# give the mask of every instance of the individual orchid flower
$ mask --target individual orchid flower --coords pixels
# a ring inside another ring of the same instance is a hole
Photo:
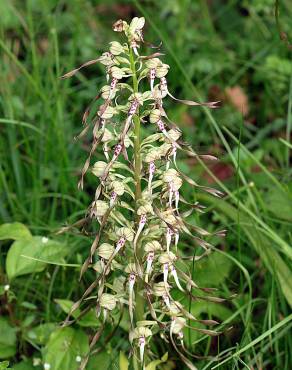
[[[168,292],[168,279],[169,271],[172,265],[176,259],[176,256],[171,252],[165,252],[167,253],[162,253],[159,257],[158,261],[162,266],[163,276],[163,280],[165,287],[166,292]]]
[[[111,99],[114,93],[118,80],[117,78],[113,77],[110,84],[110,89],[109,98],[107,99]]]
[[[134,241],[134,245],[136,245],[139,237],[146,223],[147,219],[147,218],[146,214],[141,214],[139,223],[137,231],[135,237]]]
[[[103,272],[105,268],[105,262],[107,261],[114,255],[115,249],[113,246],[107,243],[102,243],[97,250],[97,254],[100,258],[101,265],[102,271]]]
[[[115,191],[111,191],[113,192],[110,194],[110,207],[113,207],[117,198],[117,193]]]
[[[171,306],[170,305],[170,299],[168,294],[163,294],[162,298],[164,303],[169,310]]]
[[[140,361],[142,365],[144,362],[144,351],[146,343],[146,338],[152,336],[152,332],[149,328],[141,326],[140,327],[136,327],[131,333],[130,331],[130,342],[132,342],[135,340],[139,341],[138,342],[139,351],[140,355]]]
[[[155,68],[151,68],[150,71],[150,85],[151,91],[153,94],[154,82],[156,76],[156,73]]]
[[[123,147],[122,144],[118,143],[115,147],[113,156],[111,160],[107,165],[104,171],[102,178],[104,181],[107,176],[109,171],[113,164],[116,160],[121,152]]]
[[[99,221],[101,217],[105,215],[109,208],[109,205],[104,201],[98,200],[96,200],[92,202],[90,209],[90,213],[89,213],[91,218],[95,218]]]
[[[154,252],[149,252],[149,254],[147,256],[147,264],[145,274],[145,282],[148,282],[149,278],[149,274],[151,273],[152,266],[154,259]]]
[[[103,308],[104,323],[107,319],[107,316],[108,312],[114,310],[116,306],[116,303],[117,301],[115,296],[111,294],[105,293],[103,293],[100,298],[99,300],[99,304],[101,308]]]
[[[135,273],[131,272],[129,276],[129,311],[131,326],[133,327],[134,320],[133,317],[133,301],[134,287],[136,279],[136,277]]]
[[[156,169],[155,164],[154,162],[150,162],[149,166],[149,170],[148,185],[148,190],[149,194],[152,194],[152,186],[151,188],[153,177],[154,177],[155,169]]]
[[[169,281],[167,281],[168,277],[169,269],[169,265],[168,263],[164,263],[163,266],[163,280],[165,284]]]
[[[146,243],[144,250],[148,253],[146,259],[146,265],[145,278],[145,282],[149,283],[148,282],[149,280],[149,276],[152,270],[152,267],[155,256],[155,252],[159,251],[162,249],[160,244],[158,241],[154,240],[154,241]]]
[[[114,254],[115,256],[118,253],[125,244],[126,240],[124,237],[120,237],[120,239],[118,240]]]
[[[171,273],[174,278],[176,284],[178,288],[178,289],[184,292],[184,290],[181,285],[179,281],[177,273],[174,265],[172,264],[170,267],[170,269]]]

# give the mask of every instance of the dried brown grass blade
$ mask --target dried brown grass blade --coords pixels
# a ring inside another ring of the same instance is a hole
[[[72,70],[64,75],[59,78],[61,79],[65,79],[69,78],[73,76],[81,69],[87,66],[97,63],[99,61],[99,57],[98,59],[91,60],[83,64],[77,68]]]

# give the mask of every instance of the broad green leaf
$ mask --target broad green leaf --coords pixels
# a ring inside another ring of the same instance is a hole
[[[119,366],[120,370],[128,370],[129,364],[129,362],[125,354],[123,353],[125,352],[120,351],[119,360]]]
[[[4,370],[8,369],[9,363],[8,361],[2,361],[4,362],[0,362],[0,370]]]
[[[194,280],[199,286],[206,287],[218,286],[228,277],[230,270],[232,266],[232,262],[222,254],[214,252],[208,258],[200,260],[196,262],[193,276]]]
[[[161,364],[161,363],[165,363],[168,359],[168,352],[167,352],[160,358],[162,359],[155,360],[151,362],[146,366],[146,370],[156,370],[157,366]]]
[[[53,332],[50,337],[49,341],[46,346],[44,350],[44,357],[43,362],[50,365],[50,370],[77,370],[80,364],[80,360],[87,354],[89,350],[88,337],[83,331],[74,329],[70,327],[65,328],[60,328]]]
[[[22,361],[20,362],[15,365],[13,365],[13,370],[36,370],[36,369],[35,365],[34,367],[31,361]]]
[[[207,313],[209,317],[216,318],[220,320],[220,321],[224,321],[228,319],[232,314],[232,311],[224,305],[212,302],[204,301],[199,302],[199,301],[194,304],[193,303],[191,311],[192,313],[195,317],[201,317],[200,315],[203,313]]]
[[[16,329],[13,328],[4,317],[0,317],[0,359],[3,359],[11,357],[15,355],[16,351]]]
[[[90,356],[89,361],[86,367],[86,370],[96,370],[97,368],[97,363],[98,365],[98,369],[118,369],[118,361],[116,366],[114,366],[113,361],[113,356],[115,359],[119,357],[118,356],[117,354],[110,356],[107,352],[103,351],[104,352],[99,353],[96,355]]]
[[[6,260],[6,269],[9,280],[18,276],[30,273],[43,271],[46,267],[46,263],[55,262],[61,262],[62,257],[64,257],[68,250],[64,244],[53,240],[48,240],[45,238],[39,236],[35,236],[28,239],[15,241],[11,246],[8,252]]]
[[[270,187],[265,200],[266,200],[265,205],[267,209],[277,217],[288,221],[292,221],[292,199],[291,194],[290,194],[275,187]]]
[[[11,239],[16,240],[30,239],[32,236],[29,230],[26,226],[21,223],[16,222],[14,223],[8,223],[0,225],[0,240]]]
[[[57,325],[54,323],[45,323],[37,326],[29,330],[26,334],[27,338],[33,343],[43,345],[47,343],[51,334],[56,328]]]
[[[80,326],[87,327],[95,327],[100,326],[100,323],[96,316],[95,311],[96,310],[92,309],[79,319],[77,322]],[[73,306],[74,302],[70,300],[60,299],[55,299],[55,301],[61,308],[64,312],[68,314],[69,313],[72,306]],[[80,314],[80,310],[78,309],[72,313],[72,317],[77,318]]]

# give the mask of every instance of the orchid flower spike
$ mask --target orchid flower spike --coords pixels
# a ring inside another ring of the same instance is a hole
[[[167,79],[170,66],[163,62],[161,52],[155,52],[150,55],[140,55],[148,44],[144,39],[143,32],[145,21],[144,17],[134,17],[130,23],[120,19],[114,23],[113,30],[124,35],[123,42],[113,41],[101,56],[87,62],[65,74],[62,78],[72,77],[84,68],[99,63],[104,67],[105,83],[83,114],[80,138],[92,131],[92,141],[88,156],[81,171],[79,187],[83,188],[86,173],[90,172],[96,184],[86,215],[72,226],[81,228],[81,232],[93,240],[87,256],[81,268],[80,279],[87,270],[93,269],[96,276],[79,300],[74,304],[65,322],[70,323],[75,310],[91,309],[92,297],[96,294],[96,311],[103,321],[100,331],[91,336],[90,350],[94,347],[105,327],[112,325],[118,326],[126,307],[130,323],[129,339],[134,360],[144,370],[158,355],[151,347],[151,337],[156,334],[159,340],[170,341],[186,366],[193,370],[194,366],[179,349],[183,348],[183,332],[185,327],[195,328],[186,321],[198,321],[207,325],[215,322],[211,320],[197,320],[183,304],[174,299],[173,289],[180,290],[188,301],[195,298],[191,288],[207,290],[198,286],[188,274],[187,261],[197,261],[187,254],[190,248],[204,249],[195,256],[204,257],[211,252],[210,233],[188,221],[185,216],[193,217],[192,212],[202,209],[202,205],[189,203],[182,195],[181,187],[183,183],[219,197],[220,191],[199,184],[181,172],[176,158],[181,154],[197,156],[181,138],[182,132],[176,124],[170,120],[165,110],[165,98],[191,106],[217,107],[217,102],[202,103],[177,99],[169,90]],[[80,367],[85,370],[89,355],[82,359]],[[207,295],[203,299],[219,302],[220,298]],[[102,152],[104,156],[92,164],[92,159]],[[210,335],[211,330],[199,329]],[[224,234],[216,232],[217,237]]]

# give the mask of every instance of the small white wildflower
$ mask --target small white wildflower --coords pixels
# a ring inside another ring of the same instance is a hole
[[[44,363],[44,370],[50,370],[51,366],[49,363]]]
[[[8,284],[4,286],[4,291],[6,292],[10,289],[10,285]]]
[[[76,358],[76,362],[80,363],[82,359],[80,355],[77,355]]]
[[[41,238],[42,243],[46,244],[49,240],[47,237],[42,237],[42,240]]]
[[[41,363],[41,359],[39,358],[33,358],[33,366],[39,366]]]

